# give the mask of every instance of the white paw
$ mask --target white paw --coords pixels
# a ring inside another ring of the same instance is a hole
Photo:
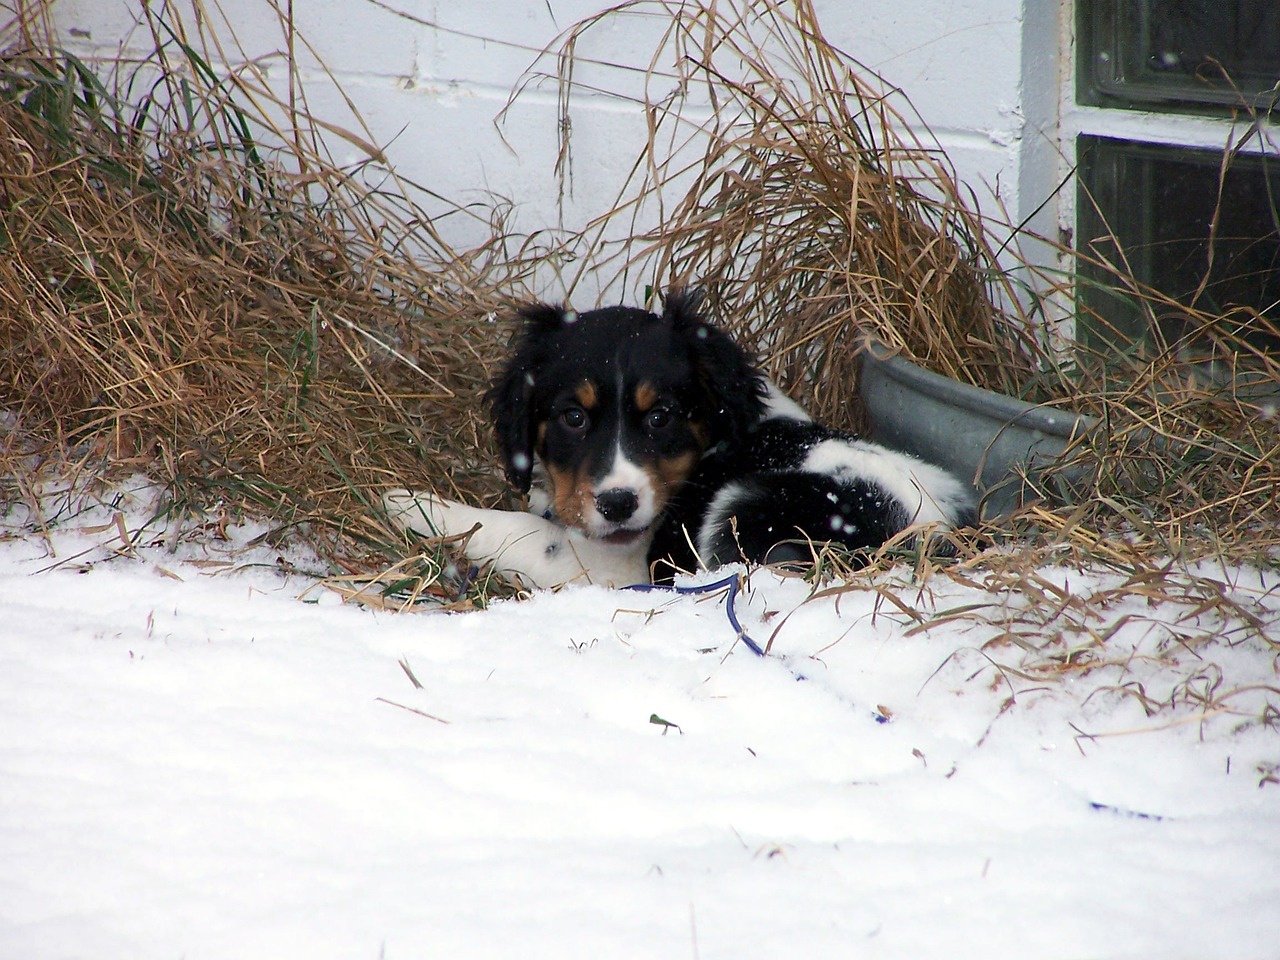
[[[437,498],[430,494],[402,489],[394,489],[384,493],[382,497],[383,506],[390,520],[403,530],[425,537],[452,536],[447,523],[450,502]]]
[[[490,563],[499,575],[531,587],[549,587],[577,581],[618,586],[648,581],[647,538],[625,547],[577,536],[556,523],[530,513],[475,508],[424,493],[399,489],[386,492],[381,500],[389,518],[401,528],[424,537],[460,537],[465,556],[474,563]]]

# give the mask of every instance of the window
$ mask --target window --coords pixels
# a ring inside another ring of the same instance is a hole
[[[1252,309],[1280,325],[1280,159],[1263,155],[1237,156],[1223,173],[1221,151],[1160,146],[1084,134],[1078,141],[1080,197],[1078,206],[1079,238],[1085,250],[1112,262],[1123,260],[1137,280],[1186,305],[1224,318],[1223,323],[1238,326],[1226,331],[1274,351],[1280,344],[1266,342],[1269,335],[1247,329]],[[1087,271],[1083,299],[1102,321],[1084,334],[1087,342],[1109,341],[1116,346],[1143,339],[1147,331],[1144,313],[1132,299],[1103,293],[1097,285],[1107,282],[1101,271]],[[1155,318],[1167,343],[1183,342],[1185,315],[1170,307]]]
[[[1280,78],[1280,14],[1276,0],[1079,0],[1080,102],[1095,105],[1156,109],[1181,106],[1232,108],[1248,103],[1265,112],[1274,103]]]
[[[1276,155],[1275,117],[1280,117],[1280,0],[1077,0],[1076,101],[1084,107],[1076,149],[1078,169],[1077,242],[1082,251],[1128,267],[1135,279],[1171,300],[1153,312],[1129,297],[1108,290],[1106,271],[1084,267],[1079,295],[1085,310],[1080,335],[1085,344],[1123,349],[1158,332],[1192,358],[1208,355],[1207,345],[1187,338],[1190,309],[1221,318],[1219,329],[1272,353],[1280,351],[1280,156]],[[1223,149],[1204,146],[1227,143],[1234,135],[1245,142],[1225,166]],[[1161,142],[1143,141],[1155,129]]]

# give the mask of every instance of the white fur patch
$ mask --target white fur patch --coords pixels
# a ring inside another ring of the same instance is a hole
[[[867,442],[832,439],[816,444],[806,457],[802,469],[827,475],[840,480],[851,480],[861,477],[877,484],[902,504],[911,518],[910,524],[936,524],[953,527],[962,512],[971,506],[971,495],[962,483],[945,470],[914,457]]]

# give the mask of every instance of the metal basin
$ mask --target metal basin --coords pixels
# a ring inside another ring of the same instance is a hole
[[[870,421],[874,440],[947,468],[961,478],[973,482],[979,494],[983,519],[993,519],[1011,512],[1031,499],[1041,499],[1033,483],[1046,467],[1058,460],[1073,442],[1097,424],[1095,418],[1056,408],[1035,405],[940,376],[894,354],[884,344],[873,341],[866,344],[861,379],[861,394]],[[1064,470],[1060,479],[1070,486],[1074,471]]]

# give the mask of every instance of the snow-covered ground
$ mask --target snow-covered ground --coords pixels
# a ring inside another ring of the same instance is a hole
[[[1188,613],[1129,600],[1106,613],[1117,630],[1091,668],[1039,680],[996,668],[1017,663],[1018,648],[991,642],[997,628],[945,613],[972,603],[1018,603],[939,577],[922,589],[903,570],[889,592],[937,623],[924,629],[872,589],[809,600],[809,585],[754,571],[736,605],[746,631],[773,650],[761,659],[734,640],[722,595],[689,598],[575,587],[469,614],[393,613],[356,607],[276,562],[277,550],[248,542],[263,528],[231,527],[227,541],[144,525],[155,505],[136,483],[129,494],[0,544],[0,958],[526,958],[1089,958],[1278,958],[1280,943],[1280,734],[1260,721],[1279,681],[1275,646],[1203,612],[1194,626],[1224,634],[1219,645],[1179,645],[1159,623]],[[1276,637],[1280,598],[1273,579],[1231,570],[1223,590],[1249,604]],[[1147,716],[1137,690],[1152,699],[1213,683],[1209,715],[1188,705]],[[1113,573],[1047,570],[1071,591],[1089,591]],[[30,519],[15,506],[7,522],[23,531]]]

